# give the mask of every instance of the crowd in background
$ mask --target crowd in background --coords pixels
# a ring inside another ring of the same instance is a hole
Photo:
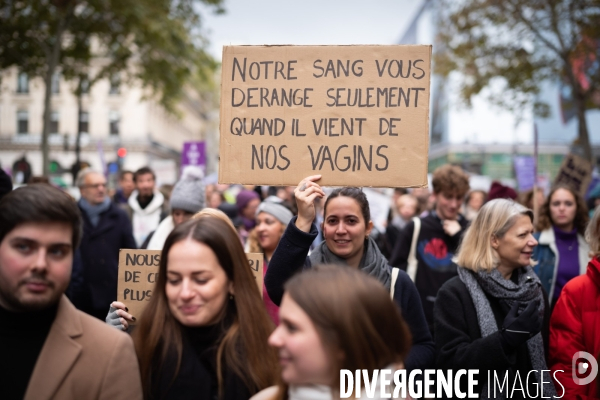
[[[48,335],[56,318],[70,310],[70,320],[78,320],[69,304],[101,321],[131,333],[141,379],[141,387],[146,398],[303,399],[331,398],[339,388],[339,369],[478,369],[482,371],[508,371],[510,380],[531,370],[557,370],[556,383],[542,378],[526,382],[529,390],[544,388],[546,394],[560,394],[562,386],[568,397],[596,398],[600,396],[599,378],[584,386],[574,382],[572,356],[582,350],[599,359],[600,350],[600,212],[595,212],[598,195],[593,190],[586,200],[569,186],[557,185],[546,194],[540,188],[521,193],[497,181],[487,190],[470,190],[469,176],[458,166],[445,165],[433,171],[430,188],[380,190],[389,197],[389,214],[383,230],[374,226],[367,197],[361,188],[322,188],[319,175],[306,177],[295,187],[252,186],[207,184],[199,167],[186,167],[176,185],[157,187],[155,173],[148,167],[121,172],[116,189],[109,189],[104,173],[90,169],[82,170],[75,181],[80,194],[74,209],[42,180],[10,192],[10,181],[1,175],[3,201],[0,216],[2,246],[14,232],[37,221],[42,226],[80,217],[82,226],[70,226],[72,255],[63,259],[72,266],[63,289],[70,301],[57,297],[46,314],[35,314],[35,324],[9,311],[37,311],[20,298],[8,302],[9,283],[0,284],[0,319],[11,324],[0,326],[0,337],[29,343],[17,338],[29,329],[38,329],[37,348],[12,375],[28,374],[13,393],[18,399],[35,392],[28,382],[38,379],[36,360]],[[131,315],[125,305],[116,301],[119,248],[162,250],[159,279],[143,315]],[[264,254],[264,286],[261,299],[243,253],[247,252]],[[11,259],[0,253],[0,274]],[[33,265],[31,279],[46,276]],[[486,383],[479,383],[478,393],[487,393]],[[32,211],[19,208],[26,203]]]

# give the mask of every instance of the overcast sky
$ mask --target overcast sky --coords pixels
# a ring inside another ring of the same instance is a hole
[[[221,60],[223,45],[231,45],[294,44],[298,45],[397,44],[425,0],[302,0],[292,2],[288,0],[224,0],[225,14],[217,15],[204,11],[203,29],[210,41],[209,51],[216,59]],[[491,106],[486,102],[475,97],[472,109],[454,110],[449,117],[450,140],[455,143],[472,142],[497,142],[504,143],[531,142],[531,123],[524,123],[516,127],[514,117]]]
[[[340,44],[396,44],[414,15],[422,1],[418,0],[302,0],[293,2],[284,0],[225,0],[224,6],[227,12],[223,15],[214,15],[210,13],[204,13],[204,28],[211,42],[209,50],[217,59],[221,59],[222,45],[301,44],[307,45]]]

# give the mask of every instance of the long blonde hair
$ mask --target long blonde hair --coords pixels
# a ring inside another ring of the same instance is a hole
[[[498,266],[498,257],[496,252],[491,245],[491,238],[494,236],[501,239],[514,224],[519,216],[524,215],[529,217],[533,223],[533,212],[529,209],[511,200],[505,199],[495,199],[488,202],[482,207],[466,232],[457,253],[456,262],[459,266],[470,270],[477,271],[484,270],[489,272]]]

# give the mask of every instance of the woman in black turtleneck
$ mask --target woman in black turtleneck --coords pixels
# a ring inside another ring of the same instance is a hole
[[[265,310],[245,254],[235,231],[223,220],[213,217],[205,217],[178,225],[166,240],[161,256],[158,279],[151,300],[141,316],[133,335],[140,366],[145,399],[247,399],[259,391],[274,384],[278,373],[276,352],[267,345],[268,337],[274,327]],[[130,315],[121,310],[118,315],[129,319]]]

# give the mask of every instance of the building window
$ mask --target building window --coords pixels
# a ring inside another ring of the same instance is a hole
[[[109,131],[111,135],[117,135],[121,132],[119,132],[120,124],[120,117],[118,111],[110,111],[109,116]]]
[[[20,134],[27,134],[29,133],[28,122],[28,111],[24,110],[20,110],[18,111],[17,112],[17,133]]]
[[[82,112],[80,113],[79,122],[79,132],[82,133],[89,133],[89,113],[87,112]]]
[[[118,95],[120,92],[120,76],[117,74],[115,74],[111,76],[110,81],[110,85],[109,94],[112,95]]]
[[[60,73],[56,72],[55,72],[52,77],[51,84],[51,93],[54,94],[59,94],[60,92]]]
[[[59,121],[60,117],[58,111],[52,111],[51,114],[50,126],[49,133],[52,134],[57,134],[59,131]]]
[[[81,80],[81,94],[89,94],[89,86],[90,86],[88,77]]]
[[[29,93],[29,87],[28,74],[23,72],[22,72],[18,74],[17,81],[17,93]]]

